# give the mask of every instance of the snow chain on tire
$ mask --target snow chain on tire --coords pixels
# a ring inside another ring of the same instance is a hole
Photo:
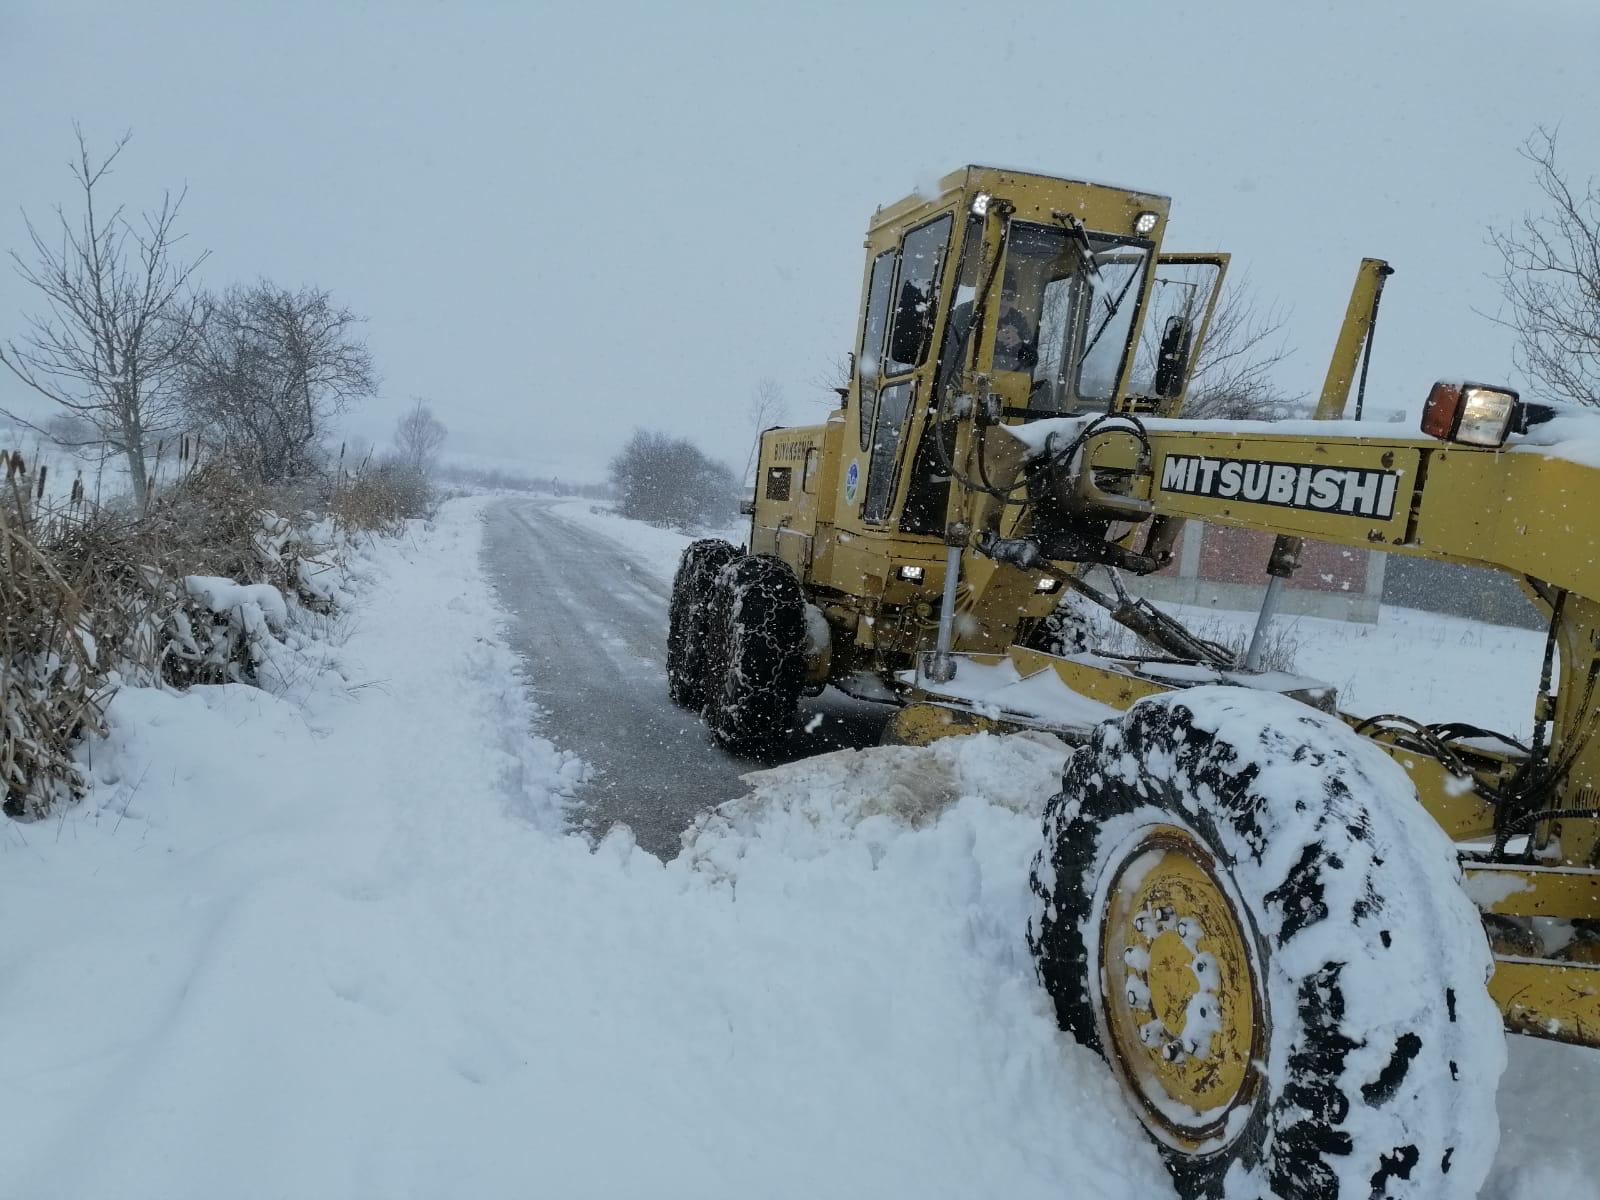
[[[1062,1027],[1106,1058],[1185,1196],[1245,1200],[1368,1200],[1372,1197],[1472,1198],[1488,1172],[1497,1142],[1494,1090],[1506,1058],[1501,1019],[1484,986],[1492,963],[1479,917],[1462,890],[1455,852],[1396,763],[1340,722],[1283,697],[1239,688],[1205,687],[1149,699],[1099,727],[1065,769],[1062,791],[1049,802],[1031,882],[1038,901],[1027,936]]]
[[[767,554],[739,558],[724,566],[716,578],[709,601],[704,718],[718,743],[737,754],[750,754],[766,749],[788,736],[805,679],[805,600],[798,581],[786,562]]]
[[[669,613],[666,666],[669,695],[674,704],[697,710],[704,700],[707,617],[706,611],[710,590],[723,566],[740,556],[740,550],[720,539],[703,539],[691,543],[684,551],[674,578]]]

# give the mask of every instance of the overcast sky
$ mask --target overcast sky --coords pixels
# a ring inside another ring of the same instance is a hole
[[[0,248],[24,243],[22,217],[67,196],[73,118],[100,147],[133,130],[111,190],[134,208],[186,183],[189,246],[209,250],[208,284],[256,277],[321,285],[365,315],[384,389],[351,423],[381,442],[409,396],[426,396],[449,426],[458,457],[593,479],[634,425],[684,432],[741,466],[751,434],[748,397],[763,375],[783,385],[792,421],[817,419],[827,408],[819,380],[853,337],[866,223],[873,209],[966,162],[988,162],[1120,182],[1174,197],[1167,249],[1227,249],[1263,298],[1290,306],[1288,387],[1311,390],[1319,383],[1359,256],[1376,254],[1395,264],[1375,345],[1369,404],[1414,407],[1439,374],[1514,380],[1508,338],[1474,310],[1496,307],[1484,227],[1513,218],[1538,199],[1516,147],[1537,124],[1559,125],[1562,163],[1580,178],[1600,170],[1600,5],[1583,0],[1350,3],[758,4],[443,3],[77,4],[0,0]],[[13,333],[33,297],[10,274],[0,279],[0,335]],[[16,384],[0,379],[0,401],[18,398]]]

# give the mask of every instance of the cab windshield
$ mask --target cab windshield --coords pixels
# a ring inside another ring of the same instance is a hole
[[[1149,245],[1055,226],[1016,222],[1010,229],[992,363],[995,370],[1030,373],[1029,409],[1031,415],[1073,414],[1108,409],[1115,396],[1143,286]]]

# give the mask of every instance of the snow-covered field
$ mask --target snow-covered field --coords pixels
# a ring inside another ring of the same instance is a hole
[[[482,498],[449,502],[434,526],[367,551],[350,578],[349,636],[285,699],[237,686],[198,688],[183,696],[129,688],[111,706],[112,737],[91,749],[95,789],[83,804],[48,823],[4,826],[0,885],[9,919],[0,930],[0,1100],[9,1123],[0,1145],[0,1197],[977,1196],[1161,1197],[1171,1188],[1097,1059],[1058,1033],[1020,937],[1040,810],[1065,753],[1052,739],[960,738],[929,748],[843,752],[752,776],[753,795],[701,820],[680,857],[662,864],[617,830],[595,849],[562,828],[580,764],[535,735],[533,704],[559,705],[565,681],[521,679],[478,563]],[[1593,1197],[1600,1168],[1600,1056],[1516,1039],[1501,1098],[1502,1150],[1485,1196],[1523,1200]],[[669,577],[681,539],[572,504],[561,506]]]
[[[1307,616],[1280,616],[1275,625],[1293,646],[1297,672],[1336,686],[1341,709],[1360,714],[1399,713],[1425,721],[1467,721],[1519,737],[1529,735],[1545,636],[1543,632],[1481,623],[1460,617],[1386,605],[1374,625]],[[1165,604],[1161,607],[1210,637],[1231,633],[1242,644],[1248,642],[1257,614]]]

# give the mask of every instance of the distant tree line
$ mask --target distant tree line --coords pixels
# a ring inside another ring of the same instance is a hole
[[[576,482],[555,477],[536,476],[504,468],[475,468],[457,463],[440,466],[439,477],[449,482],[486,488],[543,493],[564,497],[609,498],[614,494],[610,483]]]
[[[620,515],[682,530],[729,523],[736,516],[740,482],[735,470],[708,457],[687,439],[661,432],[638,429],[609,465],[609,477]]]

